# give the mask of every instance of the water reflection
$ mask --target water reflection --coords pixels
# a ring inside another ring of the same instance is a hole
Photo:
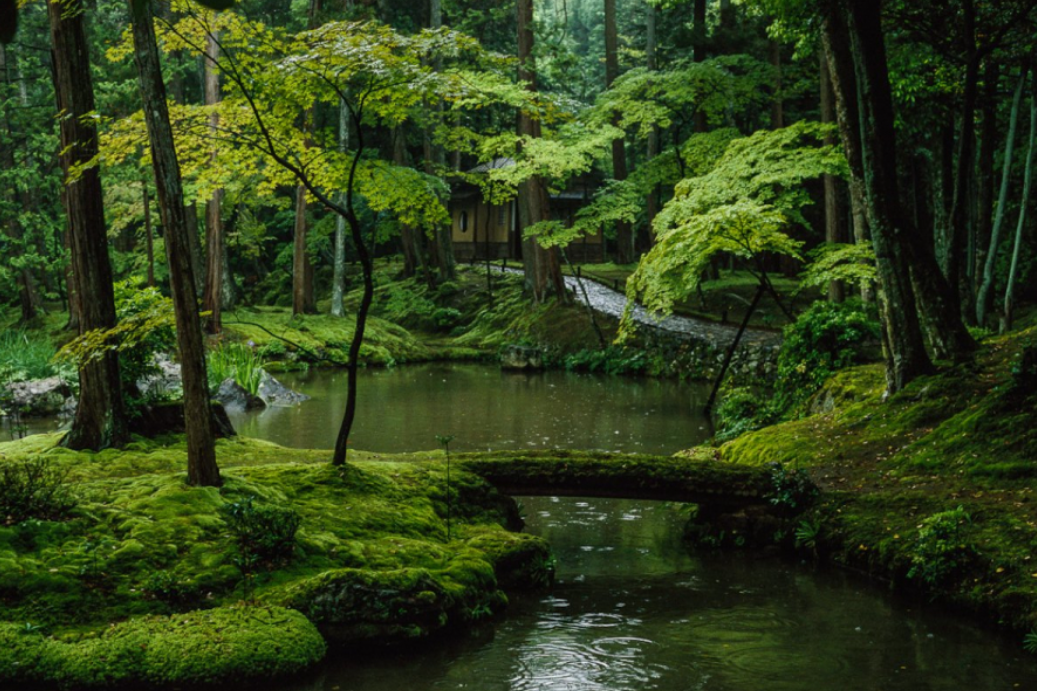
[[[865,583],[840,573],[815,573],[799,565],[745,555],[692,557],[681,549],[676,537],[684,517],[677,506],[619,500],[581,500],[542,498],[523,499],[531,530],[545,535],[554,544],[559,560],[558,585],[548,594],[514,598],[504,621],[458,639],[421,648],[333,661],[304,681],[266,686],[279,691],[366,691],[457,689],[484,691],[744,691],[760,689],[779,691],[984,691],[1037,688],[1037,665],[1013,646],[967,623],[926,606],[894,600]]]
[[[554,371],[528,374],[503,372],[493,366],[436,363],[387,369],[362,370],[358,385],[358,412],[350,444],[355,448],[381,452],[398,452],[436,448],[435,435],[453,434],[453,450],[544,448],[574,448],[667,454],[702,442],[709,437],[708,422],[699,414],[707,393],[705,386],[636,378],[594,376]],[[275,408],[253,413],[234,412],[231,419],[240,433],[295,447],[332,448],[345,405],[346,373],[317,371],[311,373],[278,375],[282,382],[313,397],[295,408]]]

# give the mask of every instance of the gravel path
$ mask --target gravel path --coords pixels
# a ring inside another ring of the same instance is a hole
[[[726,347],[733,341],[738,329],[737,325],[721,324],[696,318],[674,315],[660,319],[653,315],[641,305],[635,305],[632,316],[637,323],[682,336],[689,339],[709,342],[718,347]],[[627,302],[626,296],[593,280],[583,278],[582,282],[591,306],[594,310],[618,319],[622,316]],[[780,344],[781,338],[780,333],[748,327],[742,336],[740,345],[758,345],[763,346]],[[585,304],[584,297],[575,277],[565,276],[566,284],[579,304]],[[498,266],[498,270],[509,273],[521,275],[522,271],[510,268],[502,268]]]

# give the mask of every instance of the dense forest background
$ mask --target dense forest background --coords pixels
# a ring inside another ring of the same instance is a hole
[[[161,4],[74,0],[57,6],[33,1],[19,8],[17,33],[8,4],[0,57],[0,300],[29,324],[46,310],[68,312],[68,328],[85,334],[117,327],[113,281],[129,292],[150,285],[173,299],[187,405],[193,458],[212,456],[205,406],[202,330],[219,333],[221,312],[240,304],[286,304],[297,315],[324,309],[358,324],[347,362],[355,372],[377,257],[399,255],[401,272],[433,285],[454,279],[451,190],[468,183],[494,204],[515,201],[529,302],[567,299],[561,278],[568,245],[602,230],[610,260],[631,269],[626,294],[663,313],[724,270],[749,271],[759,292],[783,304],[771,276],[796,276],[834,303],[851,298],[878,306],[890,393],[943,362],[967,358],[978,335],[1011,328],[1018,304],[1034,298],[1034,218],[1028,212],[1037,121],[1036,0],[854,3],[847,0],[663,0],[492,0],[241,2],[221,13],[191,2]],[[78,412],[70,443],[94,449],[122,439],[116,357],[82,340],[81,395],[98,397]],[[549,199],[577,182],[595,193],[571,216],[553,218]],[[365,288],[355,316],[343,307],[344,293]],[[215,471],[196,470],[194,482],[214,482]]]

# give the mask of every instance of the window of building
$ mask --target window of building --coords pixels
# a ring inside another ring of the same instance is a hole
[[[466,233],[468,228],[468,216],[466,211],[460,211],[458,222],[461,233]]]

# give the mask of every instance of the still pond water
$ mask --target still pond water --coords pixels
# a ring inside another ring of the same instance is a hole
[[[502,620],[460,637],[412,649],[351,657],[336,653],[318,670],[296,681],[271,683],[261,691],[414,691],[464,689],[475,691],[900,691],[979,691],[1037,689],[1037,666],[1018,646],[923,603],[900,601],[860,578],[751,555],[692,555],[679,540],[684,518],[678,506],[620,500],[522,497],[529,530],[550,540],[558,557],[558,580],[551,592],[515,597]],[[707,439],[709,423],[698,414],[708,392],[705,387],[646,380],[585,376],[562,373],[512,374],[481,366],[429,365],[364,372],[359,385],[361,405],[352,442],[355,448],[384,452],[434,448],[436,434],[453,434],[455,450],[568,447],[668,454]],[[233,416],[239,432],[294,446],[332,446],[344,403],[344,374],[318,373],[283,377],[285,383],[314,397],[299,407]]]

